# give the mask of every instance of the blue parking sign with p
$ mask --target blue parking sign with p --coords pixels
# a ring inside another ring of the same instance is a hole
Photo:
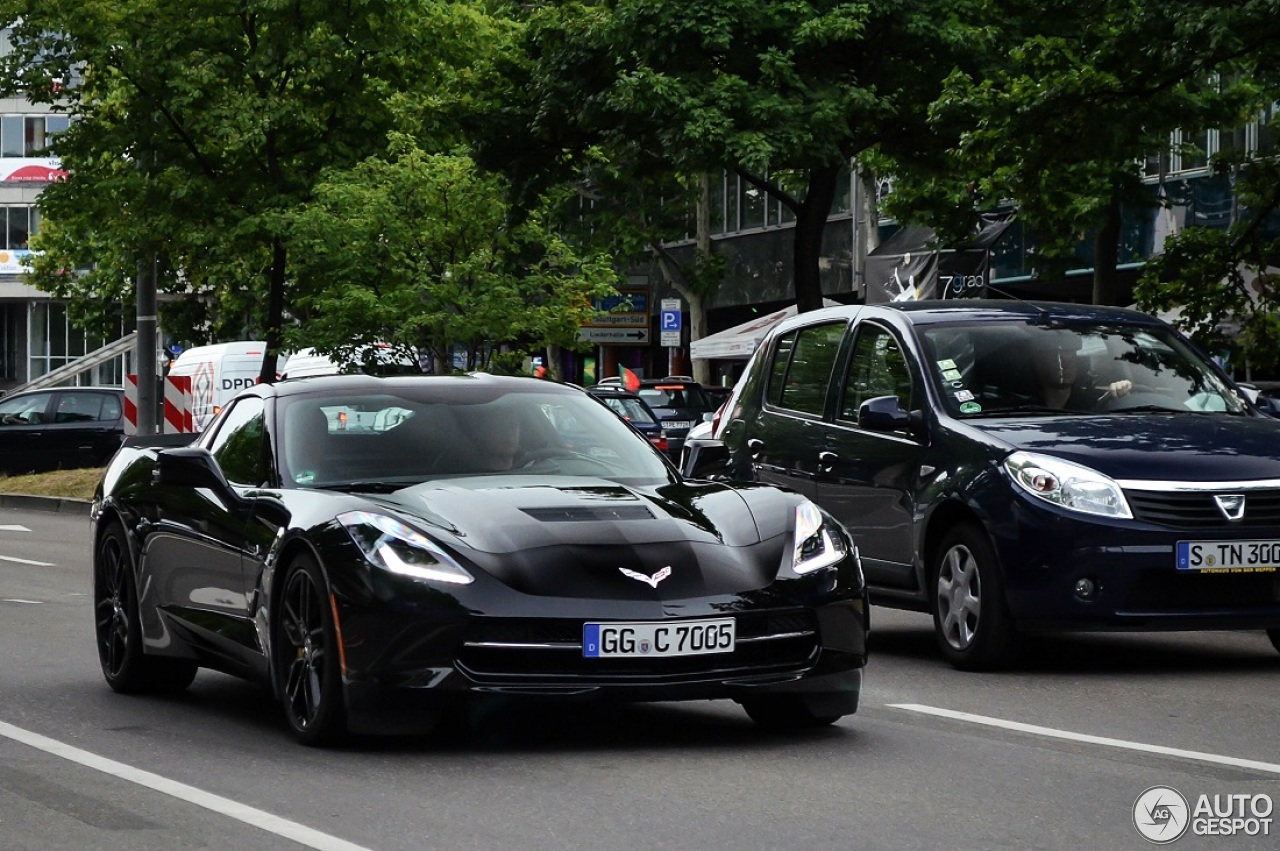
[[[660,330],[665,331],[680,331],[682,326],[681,319],[682,315],[680,310],[662,310],[660,316]]]

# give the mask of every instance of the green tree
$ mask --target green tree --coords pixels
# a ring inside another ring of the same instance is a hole
[[[537,348],[548,344],[577,349],[579,328],[593,315],[592,299],[614,292],[618,279],[610,254],[576,252],[554,228],[549,211],[563,209],[565,196],[545,199],[538,209],[515,218],[508,203],[509,188],[500,176],[480,171],[469,157],[458,154],[427,154],[407,135],[394,133],[387,157],[371,158],[348,170],[330,172],[316,188],[316,199],[294,217],[289,244],[305,294],[296,301],[302,325],[291,332],[298,340],[348,359],[359,345],[382,340],[432,352],[435,363],[449,370],[455,345],[468,351],[467,369],[489,368],[495,340]]]
[[[1224,352],[1247,374],[1280,375],[1280,283],[1274,270],[1280,262],[1280,140],[1275,135],[1277,106],[1280,101],[1280,55],[1273,49],[1280,32],[1280,3],[1260,2],[1231,7],[1234,14],[1213,16],[1215,38],[1233,56],[1223,73],[1230,73],[1237,90],[1249,95],[1233,122],[1221,126],[1228,128],[1259,120],[1258,151],[1248,151],[1239,146],[1214,158],[1213,171],[1230,179],[1235,191],[1235,205],[1227,227],[1219,229],[1200,227],[1187,229],[1166,242],[1163,253],[1148,264],[1135,292],[1140,305],[1149,310],[1178,309],[1180,325],[1210,350]]]
[[[641,151],[645,156],[614,162],[643,174],[657,160],[681,175],[730,169],[795,214],[793,282],[799,306],[805,310],[821,306],[819,267],[823,231],[837,193],[839,175],[852,159],[871,147],[913,147],[927,130],[925,117],[948,71],[965,63],[974,44],[984,38],[965,23],[976,0],[898,0],[875,3],[722,0],[716,3],[653,2],[649,0],[612,0],[600,3],[539,3],[530,14],[527,41],[530,60],[526,113],[540,147],[530,146],[528,156],[595,145],[604,152]]]
[[[314,184],[325,169],[347,167],[382,149],[398,103],[413,92],[419,102],[454,79],[490,41],[492,23],[468,6],[397,0],[299,0],[290,4],[250,0],[0,0],[0,18],[12,28],[12,51],[3,61],[4,78],[34,101],[63,108],[76,119],[54,146],[70,177],[46,189],[39,201],[45,227],[33,246],[41,251],[31,271],[36,286],[69,300],[82,321],[130,296],[138,261],[158,257],[161,291],[179,298],[163,311],[166,328],[193,340],[263,334],[270,347],[262,378],[273,379],[294,286],[286,236],[291,214],[311,199]]]
[[[1012,200],[1037,243],[1037,270],[1044,276],[1064,270],[1086,236],[1093,237],[1094,303],[1115,304],[1126,300],[1116,274],[1124,211],[1151,210],[1157,199],[1142,179],[1142,158],[1168,150],[1171,132],[1229,125],[1244,115],[1256,92],[1236,74],[1240,60],[1260,51],[1277,36],[1276,3],[1208,4],[1191,0],[1155,4],[1122,0],[1036,0],[1018,4],[986,4],[993,42],[975,66],[955,69],[929,115],[935,144],[904,156],[888,150],[880,166],[898,177],[887,209],[899,217],[930,223],[953,238],[972,227],[974,209],[993,209]]]

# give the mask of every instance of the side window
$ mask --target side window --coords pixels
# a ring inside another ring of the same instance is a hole
[[[228,413],[208,447],[229,480],[233,483],[252,486],[266,484],[269,479],[269,469],[265,423],[264,401],[258,398],[250,397],[238,401]]]
[[[796,332],[793,331],[779,338],[770,367],[769,387],[767,394],[767,401],[775,406],[781,404],[781,395],[785,385],[785,379],[795,344]]]
[[[770,398],[776,406],[820,417],[823,413],[833,370],[846,326],[842,321],[798,329],[791,341],[789,362],[782,371],[783,343],[778,347],[770,389]],[[780,371],[784,376],[779,380]]]
[[[58,423],[87,422],[101,419],[102,402],[104,398],[103,394],[67,391],[59,393],[54,422]]]
[[[887,329],[872,325],[863,325],[858,331],[851,362],[843,393],[840,414],[841,419],[856,421],[860,406],[869,399],[884,396],[896,396],[905,410],[913,409],[913,390],[910,367],[899,343]]]
[[[39,393],[0,401],[0,425],[22,425],[37,424],[45,422],[45,417],[52,395],[51,393]]]

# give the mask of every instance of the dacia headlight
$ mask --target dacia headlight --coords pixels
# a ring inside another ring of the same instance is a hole
[[[797,574],[804,575],[825,568],[833,567],[845,558],[847,552],[841,536],[832,534],[820,509],[812,501],[807,500],[796,506],[795,533],[793,559],[793,569]]]
[[[1006,470],[1017,485],[1033,496],[1058,506],[1082,513],[1127,520],[1133,516],[1120,487],[1114,480],[1087,467],[1053,457],[1020,451],[1010,455],[1004,462]]]
[[[469,573],[432,540],[403,523],[385,515],[363,511],[351,511],[339,515],[336,519],[347,531],[370,563],[397,575],[456,585],[465,585],[474,582],[474,577]]]

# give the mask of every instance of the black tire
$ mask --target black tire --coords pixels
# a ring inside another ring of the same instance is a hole
[[[765,730],[780,731],[816,728],[833,724],[846,713],[833,713],[829,711],[818,710],[802,695],[775,695],[741,700],[741,705],[752,721]]]
[[[280,586],[280,598],[272,628],[274,667],[286,720],[295,737],[304,744],[314,746],[334,744],[344,738],[347,732],[337,636],[324,577],[318,566],[308,557],[299,557],[290,564]]]
[[[1272,628],[1265,631],[1274,647],[1280,652],[1280,628]]]
[[[937,641],[943,655],[957,669],[974,671],[1001,669],[1013,661],[1016,635],[1008,611],[1000,569],[993,549],[985,533],[978,527],[966,524],[954,528],[946,534],[937,550],[930,575],[933,616]]]
[[[95,635],[102,672],[109,686],[117,692],[128,694],[151,693],[175,693],[186,689],[194,679],[198,666],[191,661],[147,656],[144,652],[141,625],[132,558],[123,529],[118,525],[112,525],[102,535],[95,550],[94,567],[94,591]]]

